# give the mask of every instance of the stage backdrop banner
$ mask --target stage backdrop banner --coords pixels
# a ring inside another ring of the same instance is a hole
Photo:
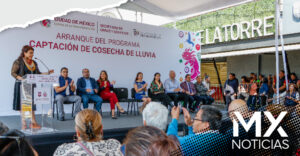
[[[14,84],[15,80],[10,74],[13,62],[20,54],[23,45],[29,45],[33,46],[35,50],[35,57],[43,61],[51,69],[55,70],[54,75],[59,75],[62,67],[69,67],[69,75],[76,83],[78,78],[82,76],[82,69],[87,68],[90,70],[91,77],[98,79],[101,70],[107,70],[109,81],[116,80],[116,87],[126,87],[130,90],[133,86],[137,72],[143,72],[145,81],[150,85],[154,75],[158,71],[161,75],[161,80],[164,82],[168,77],[170,69],[176,71],[176,79],[183,81],[186,74],[190,73],[193,80],[200,74],[200,56],[201,46],[198,36],[192,32],[188,32],[138,23],[120,20],[77,12],[73,12],[61,17],[57,17],[53,20],[44,20],[38,23],[33,24],[25,29],[17,28],[9,29],[0,33],[0,42],[1,58],[0,65],[2,74],[1,79],[1,88],[0,92],[1,98],[1,105],[0,116],[19,113],[12,110],[12,105]],[[39,60],[37,60],[40,70],[46,72],[47,70]]]

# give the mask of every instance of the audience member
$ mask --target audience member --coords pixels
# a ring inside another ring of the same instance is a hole
[[[251,78],[250,80],[249,89],[249,97],[247,101],[247,104],[249,108],[253,111],[257,109],[258,108],[257,105],[257,84],[254,79],[255,78]]]
[[[277,105],[277,101],[279,98],[279,103],[282,104],[284,103],[284,98],[286,94],[286,88],[285,73],[282,69],[279,74],[279,95],[277,95],[276,84],[276,75],[274,75],[273,84],[273,92],[274,90],[273,99],[273,103],[276,103]]]
[[[259,89],[259,100],[260,106],[265,106],[266,104],[266,102],[269,90],[268,84],[268,80],[267,78],[263,78],[262,82],[261,80],[262,83]]]
[[[149,149],[148,149],[151,144],[158,140],[167,138],[167,136],[163,131],[158,128],[150,126],[140,126],[142,127],[138,127],[132,130],[127,134],[125,139],[123,142],[123,146],[124,152],[123,154],[127,156],[139,156],[146,155],[146,152],[147,154]]]
[[[148,153],[147,151],[146,156],[180,156],[182,155],[179,142],[177,142],[173,140],[170,138],[166,137],[155,141],[148,147]]]
[[[291,73],[290,76],[290,83],[293,83],[298,86],[300,85],[300,81],[297,76],[296,73]],[[297,86],[297,88],[298,88],[298,87]]]
[[[25,140],[25,136],[21,131],[17,130],[11,130],[13,131],[9,131],[1,136],[0,137],[0,155],[3,156],[38,156],[38,154],[32,146]]]
[[[204,78],[203,82],[202,80],[203,85],[208,89],[206,90],[210,90],[210,78],[207,74]]]
[[[197,113],[193,120],[192,120],[190,115],[188,111],[184,108],[183,109],[185,122],[188,127],[188,135],[182,137],[178,136],[178,123],[180,108],[178,107],[173,107],[171,114],[172,114],[172,121],[169,125],[167,135],[173,135],[177,136],[180,143],[184,155],[211,155],[212,153],[215,155],[227,155],[227,148],[223,148],[226,144],[226,140],[225,135],[221,134],[219,131],[221,125],[222,113],[218,110],[212,106],[204,105],[200,109]]]
[[[226,81],[224,85],[224,92],[225,100],[227,108],[231,101],[234,101],[232,100],[236,99],[238,88],[239,84],[237,78],[236,80],[235,75],[234,73],[230,73],[229,75],[229,79],[227,80]]]
[[[75,122],[75,127],[76,135],[78,138],[77,142],[73,143],[66,143],[59,146],[56,150],[54,154],[54,156],[71,155],[99,155],[103,156],[110,155],[118,155],[122,156],[122,154],[121,149],[120,151],[121,146],[120,142],[114,139],[102,140],[103,134],[103,130],[102,119],[100,113],[94,110],[90,109],[84,109],[76,115]]]
[[[151,102],[149,103],[148,103],[144,109],[143,108],[142,114],[144,125],[153,126],[158,128],[164,131],[166,130],[168,122],[168,109],[164,106],[161,104],[157,102]]]
[[[248,100],[249,94],[248,90],[249,88],[248,80],[246,76],[242,76],[241,79],[241,83],[239,84],[238,91],[238,95],[237,93],[238,99],[247,100]]]
[[[285,104],[285,106],[296,106],[298,104],[299,100],[299,94],[296,90],[296,85],[294,83],[290,83],[289,85],[289,89],[286,95]]]

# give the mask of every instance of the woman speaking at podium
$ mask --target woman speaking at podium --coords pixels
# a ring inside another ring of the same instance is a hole
[[[23,76],[27,74],[43,74],[45,75],[50,74],[54,72],[54,70],[49,70],[49,71],[45,73],[41,73],[39,70],[37,63],[33,60],[34,51],[33,47],[32,47],[28,45],[24,45],[22,49],[20,56],[14,62],[11,70],[11,74],[16,80],[14,88],[13,108],[13,110],[19,111],[21,112],[22,124],[22,129],[26,129],[27,127],[25,119],[21,111],[21,94],[20,96],[21,81],[23,80]],[[37,129],[41,128],[41,126],[37,124],[35,117],[34,110],[36,109],[34,104],[32,107],[33,111],[32,112],[32,123],[29,125],[31,129],[32,128]]]

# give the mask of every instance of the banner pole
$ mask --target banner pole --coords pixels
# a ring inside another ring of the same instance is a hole
[[[279,8],[278,1],[280,0],[276,0],[275,7],[276,7],[275,10],[275,49],[276,65],[276,96],[277,94],[276,99],[276,103],[279,104],[279,100],[281,100],[277,97],[279,97],[279,56],[278,45],[278,41],[279,21],[278,23],[279,15]]]
[[[280,32],[279,30],[281,44],[282,50],[283,65],[285,73],[286,89],[287,91],[288,89],[288,84],[289,86],[288,82],[289,84],[288,79],[288,73],[286,59],[286,53],[284,47],[283,32],[283,27],[282,20],[283,22],[282,15],[282,8],[280,11],[279,24],[279,28]],[[284,7],[283,6],[283,4],[282,0],[280,0],[280,8]]]

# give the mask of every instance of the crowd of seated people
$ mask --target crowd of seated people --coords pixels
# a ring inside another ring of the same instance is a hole
[[[251,110],[255,110],[270,103],[280,103],[286,106],[295,106],[299,102],[300,82],[295,73],[291,73],[287,78],[288,82],[288,87],[286,83],[285,73],[282,69],[279,74],[279,95],[277,95],[276,84],[276,76],[269,75],[267,78],[263,75],[259,75],[259,80],[255,73],[250,73],[250,77],[242,76],[241,79],[241,84],[236,77],[234,73],[230,73],[229,76],[224,85],[224,95],[226,98],[226,103],[227,107],[232,100],[237,99],[242,99],[246,101],[248,106]]]
[[[237,141],[241,139],[253,139],[258,140],[267,138],[255,136],[255,130],[257,125],[253,124],[248,130],[239,122],[239,129],[237,137],[233,135],[234,131],[234,121],[240,121],[235,113],[239,112],[247,124],[255,112],[248,108],[245,100],[238,99],[233,101],[229,104],[227,115],[223,113],[214,106],[208,105],[202,105],[193,118],[186,108],[182,107],[183,116],[180,116],[180,107],[173,106],[171,113],[171,122],[168,124],[168,109],[162,104],[158,102],[150,102],[143,107],[142,114],[143,122],[140,126],[129,131],[122,142],[114,139],[109,139],[103,140],[103,124],[101,115],[98,111],[90,109],[85,109],[77,113],[75,120],[76,141],[72,143],[65,143],[57,147],[53,155],[90,155],[113,155],[140,156],[144,155],[151,156],[172,155],[176,156],[191,155],[288,155],[295,155],[300,146],[299,134],[300,118],[300,105],[298,104],[291,109],[291,107],[279,104],[271,104],[261,107],[256,111],[262,112],[268,111],[276,119],[283,112],[287,112],[279,124],[288,135],[288,137],[281,137],[277,131],[274,131],[268,139],[282,140],[287,139],[289,148],[285,149],[278,148],[272,149],[252,148],[233,148],[232,143],[233,140]],[[0,155],[20,155],[21,152],[25,156],[38,155],[34,148],[24,139],[24,134],[18,130],[10,131],[3,127],[0,142]],[[261,119],[262,130],[261,134],[265,134],[268,129],[272,124],[268,116],[263,115]],[[188,129],[188,134],[179,134],[178,123],[181,117],[183,117],[184,122]]]

